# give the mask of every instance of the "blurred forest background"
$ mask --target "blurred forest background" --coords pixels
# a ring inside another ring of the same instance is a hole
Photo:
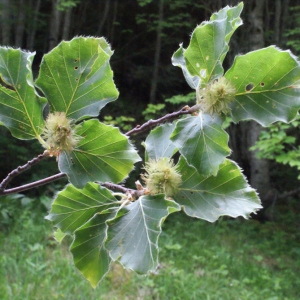
[[[180,69],[171,65],[171,57],[181,43],[187,48],[192,30],[203,21],[209,19],[212,13],[227,5],[236,5],[238,1],[216,0],[212,1],[172,0],[130,0],[126,1],[110,0],[1,0],[1,34],[0,38],[1,44],[37,52],[34,62],[34,72],[37,73],[42,56],[63,40],[69,40],[78,35],[89,36],[104,36],[115,51],[111,61],[116,85],[120,92],[120,98],[104,110],[99,117],[104,121],[119,125],[125,130],[150,118],[154,118],[175,110],[193,100],[194,95],[182,76]],[[296,56],[300,50],[299,36],[300,32],[300,1],[264,0],[245,0],[242,15],[244,23],[233,36],[230,42],[230,51],[224,64],[228,69],[232,63],[235,55],[240,54],[274,44],[283,49],[290,48]],[[231,141],[232,157],[243,169],[250,182],[259,192],[265,206],[272,205],[275,197],[287,191],[295,190],[297,183],[297,170],[291,169],[274,164],[269,160],[257,159],[254,151],[249,151],[261,132],[261,127],[254,122],[242,122],[241,124],[228,126]],[[18,141],[8,141],[10,133],[1,134],[1,144],[5,146],[0,149],[4,164],[1,168],[0,177],[3,178],[10,170],[31,157],[35,150],[41,151],[37,145]],[[55,171],[50,166],[34,171],[34,176],[38,177],[41,171]],[[5,160],[6,153],[16,153],[14,160]],[[28,176],[17,178],[21,181],[33,179]]]
[[[185,81],[181,70],[171,65],[171,57],[182,42],[184,49],[188,46],[190,35],[195,27],[203,21],[209,19],[212,13],[227,5],[234,6],[240,1],[228,0],[53,0],[0,0],[0,45],[36,51],[33,68],[36,76],[43,55],[64,40],[69,40],[76,36],[104,36],[111,45],[114,52],[111,61],[115,83],[120,92],[120,98],[101,111],[100,119],[105,122],[117,125],[126,130],[151,118],[156,118],[192,102],[195,96]],[[241,166],[251,185],[257,189],[263,202],[264,210],[258,217],[262,221],[287,222],[291,225],[292,231],[282,239],[282,243],[288,243],[293,251],[295,264],[282,267],[275,263],[265,262],[273,273],[273,267],[282,273],[282,268],[294,268],[290,274],[300,271],[300,251],[294,241],[299,238],[299,222],[296,217],[299,212],[299,182],[300,156],[299,143],[300,139],[299,120],[288,126],[275,125],[270,133],[253,121],[231,124],[227,127],[233,159]],[[241,16],[244,23],[231,38],[230,49],[225,61],[225,70],[230,67],[236,55],[274,44],[283,49],[290,49],[297,57],[300,53],[300,0],[244,0],[244,9]],[[0,232],[14,232],[13,227],[22,220],[23,225],[32,222],[32,212],[24,215],[22,211],[16,212],[16,203],[21,203],[18,208],[28,207],[36,210],[36,216],[44,215],[54,194],[65,182],[61,181],[25,193],[0,199]],[[12,170],[43,151],[38,143],[15,140],[6,129],[0,126],[0,157],[1,161],[0,176],[1,180]],[[290,283],[282,289],[279,282],[284,279],[278,277],[277,289],[274,297],[269,294],[257,298],[252,294],[239,298],[214,298],[210,299],[249,299],[290,299],[297,299],[296,278],[285,274]],[[12,182],[12,187],[55,174],[58,170],[54,163],[44,162]],[[273,142],[270,146],[263,143],[262,148],[269,148],[266,155],[248,149],[255,144],[261,134],[265,139]],[[35,253],[39,246],[48,248],[49,240],[40,240],[35,243],[38,247],[27,251]],[[274,245],[271,240],[264,250],[277,249],[275,245],[283,236],[276,234]],[[4,298],[14,294],[14,287],[8,292],[3,294],[3,299],[25,299],[29,294],[14,298]],[[181,244],[170,242],[166,236],[170,247],[164,251],[183,249]],[[228,260],[228,266],[219,269],[218,276],[228,276],[228,267],[232,264]],[[263,265],[265,257],[259,250],[256,254],[256,263]],[[0,259],[0,275],[6,276],[4,280],[8,286],[13,286],[2,269]],[[171,299],[208,299],[203,296],[188,297],[178,294],[180,298]],[[80,298],[65,296],[65,299],[99,299],[84,295]],[[243,286],[244,290],[254,284],[248,276],[249,282],[245,281]],[[281,248],[273,254],[276,258],[288,249]],[[271,290],[275,279],[269,274],[270,286],[266,289]],[[150,279],[145,285],[157,284],[154,279]],[[220,233],[232,231],[231,225],[225,225],[228,230]],[[258,227],[254,226],[252,233],[259,232]],[[3,258],[2,262],[5,269],[7,261]],[[184,279],[183,274],[179,273],[178,278]],[[270,239],[273,227],[267,235]],[[263,289],[257,286],[256,293]],[[245,242],[249,232],[245,232]],[[276,298],[281,288],[282,294]],[[148,295],[138,299],[148,299]],[[289,232],[286,228],[279,228],[284,231]],[[49,299],[45,296],[37,299]],[[38,268],[31,266],[37,272]],[[20,228],[15,230],[19,234]],[[232,246],[236,241],[232,240]]]

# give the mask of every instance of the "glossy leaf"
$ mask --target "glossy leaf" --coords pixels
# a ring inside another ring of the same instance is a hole
[[[201,23],[194,31],[191,37],[190,43],[187,49],[183,49],[182,45],[175,53],[172,59],[173,64],[182,68],[185,77],[187,81],[192,88],[196,88],[201,83],[207,83],[221,76],[224,72],[222,65],[222,63],[229,49],[229,40],[234,32],[242,23],[240,16],[243,6],[242,2],[234,7],[227,6],[218,12],[212,15],[210,21]]]
[[[117,201],[110,191],[105,188],[101,188],[98,183],[88,183],[83,189],[79,189],[69,184],[64,190],[58,193],[54,201],[50,212],[46,219],[52,221],[55,226],[61,229],[62,232],[66,233],[73,234],[75,230],[82,226],[84,224],[97,213],[100,213],[108,209],[119,205]]]
[[[233,121],[236,122],[247,119],[254,119],[265,127],[276,121],[283,121],[287,122],[295,118],[300,107],[300,65],[296,58],[288,51],[283,51],[273,46],[266,48],[251,52],[245,55],[237,56],[232,67],[224,76],[235,85],[237,92],[235,99],[231,106]]]
[[[162,157],[166,157],[171,158],[176,150],[176,147],[170,139],[170,134],[174,131],[175,127],[175,123],[171,123],[173,124],[165,124],[157,127],[153,130],[150,133],[147,138],[145,142],[146,151],[148,158],[153,159],[158,159]]]
[[[113,260],[119,260],[125,268],[129,268],[141,274],[145,274],[150,271],[155,271],[158,264],[158,239],[161,232],[161,226],[164,219],[171,213],[180,210],[180,208],[175,202],[164,199],[164,195],[160,194],[161,195],[151,196],[149,195],[140,197],[138,201],[132,203],[124,208],[127,211],[124,215],[109,222],[108,237],[106,247],[108,249]]]
[[[197,76],[192,76],[189,72],[186,66],[186,61],[184,55],[185,50],[182,46],[182,44],[180,44],[180,48],[173,54],[172,59],[172,63],[173,65],[181,68],[184,76],[189,86],[194,89],[198,89],[197,88],[200,82],[200,78],[197,73]]]
[[[35,53],[27,52],[12,48],[0,47],[0,73],[1,79],[4,84],[0,85],[0,120],[11,132],[14,137],[21,139],[30,139],[39,138],[44,126],[44,121],[42,111],[46,101],[44,98],[38,96],[33,85],[32,68],[32,63]]]
[[[44,56],[41,65],[40,74],[35,84],[43,91],[51,106],[51,111],[65,112],[67,117],[71,119],[78,120],[93,116],[98,116],[100,110],[108,103],[115,100],[118,96],[118,92],[113,81],[113,73],[110,67],[109,60],[112,54],[110,47],[103,38],[86,37],[77,37],[72,40],[67,42],[63,41],[49,53]]]
[[[102,213],[98,213],[91,219],[81,227],[75,231],[75,237],[70,249],[73,256],[75,266],[90,283],[95,288],[99,282],[109,270],[111,260],[108,251],[105,249],[104,244],[106,237],[107,226],[106,221],[115,217],[117,210],[109,210]]]
[[[53,235],[56,241],[61,244],[63,240],[67,235],[67,234],[61,231],[60,228],[57,228]]]
[[[251,213],[255,213],[258,209],[262,208],[258,197],[254,189],[250,187],[238,166],[234,162],[227,160],[221,165],[218,174],[214,176],[205,177],[187,164],[185,160],[181,157],[178,166],[179,171],[182,175],[182,184],[178,193],[174,198],[176,202],[182,206],[187,215],[203,219],[212,222],[216,221],[220,216],[225,215],[235,217],[242,216],[247,219]]]
[[[99,181],[103,182],[110,181],[116,183],[125,179],[133,168],[135,163],[140,160],[139,156],[133,147],[129,142],[127,137],[120,133],[119,129],[112,126],[101,123],[97,120],[88,120],[77,126],[76,129],[77,134],[82,137],[76,149],[70,153],[62,152],[59,157],[59,167],[60,171],[66,173],[70,182],[77,187],[83,187],[88,181]]]
[[[189,165],[194,166],[200,174],[206,176],[211,174],[216,175],[220,165],[230,153],[230,150],[228,146],[228,135],[221,126],[222,126],[222,122],[220,118],[216,117],[212,117],[209,115],[200,114],[199,116],[194,116],[185,118],[177,122],[176,128],[172,134],[171,139],[178,148],[180,153],[185,157]]]

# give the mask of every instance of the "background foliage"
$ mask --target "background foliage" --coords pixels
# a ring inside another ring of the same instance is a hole
[[[146,119],[155,117],[155,113],[164,113],[178,108],[181,104],[173,101],[174,106],[167,102],[167,107],[162,108],[163,101],[175,95],[186,95],[191,91],[181,76],[180,71],[170,65],[170,57],[181,42],[187,45],[189,38],[187,32],[191,32],[202,20],[208,19],[211,14],[225,5],[235,5],[239,2],[233,0],[215,1],[168,1],[123,1],[113,0],[99,1],[49,0],[45,1],[37,0],[2,0],[0,4],[2,29],[0,33],[1,45],[8,45],[38,51],[33,62],[34,70],[38,68],[43,54],[47,52],[55,46],[63,39],[67,40],[76,35],[95,36],[105,36],[111,44],[115,52],[111,61],[115,81],[121,95],[118,101],[118,106],[111,106],[103,111],[102,119],[106,116],[111,116],[113,120],[120,120],[121,115],[135,120],[134,124],[142,123]],[[262,1],[263,34],[266,46],[273,44],[283,48],[290,47],[297,54],[298,7],[300,3],[296,1]],[[231,49],[225,60],[225,67],[230,66],[236,53],[246,53],[251,48],[251,42],[249,38],[252,34],[251,17],[257,5],[256,0],[246,0],[243,15],[244,25],[243,32],[238,30],[231,41]],[[229,132],[233,140],[231,147],[234,151],[233,156],[243,168],[248,177],[250,176],[249,155],[245,154],[249,145],[236,137],[243,134],[235,128],[230,128]],[[17,165],[10,161],[0,170],[1,179]],[[155,52],[159,52],[159,60],[157,78],[153,77],[155,66]],[[150,99],[151,86],[156,79],[155,97]],[[271,182],[277,181],[278,177],[275,173],[271,172]],[[159,6],[163,3],[162,17],[159,16]],[[3,141],[2,145],[10,145],[15,142],[10,139],[9,143]],[[246,149],[235,147],[236,143],[243,144]],[[157,32],[161,17],[161,31]],[[162,37],[159,45],[157,35]],[[142,114],[150,102],[151,106]],[[10,134],[1,137],[7,139]],[[39,169],[35,173],[43,171]]]
[[[19,299],[65,299],[69,300],[86,299],[147,299],[199,299],[204,298],[229,300],[234,299],[256,300],[265,299],[288,300],[297,299],[299,295],[299,271],[300,267],[299,238],[299,202],[292,200],[287,205],[276,205],[274,212],[277,222],[262,224],[254,220],[243,221],[242,219],[229,220],[224,218],[213,224],[199,220],[194,220],[182,214],[175,214],[166,221],[160,243],[161,248],[160,255],[162,261],[157,272],[146,277],[124,270],[122,266],[115,264],[99,287],[95,290],[84,280],[79,272],[75,272],[68,249],[70,241],[66,239],[61,246],[52,238],[52,225],[42,219],[46,211],[43,206],[37,215],[31,213],[36,210],[36,204],[23,207],[22,212],[10,227],[10,234],[0,233],[0,250],[2,254],[0,261],[0,296],[2,300]]]

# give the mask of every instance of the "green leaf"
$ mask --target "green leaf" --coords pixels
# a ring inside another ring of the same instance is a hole
[[[197,88],[200,82],[200,77],[198,76],[192,76],[187,69],[186,62],[184,55],[185,50],[182,46],[182,44],[180,44],[180,48],[173,54],[172,59],[172,63],[173,65],[181,68],[184,76],[189,86],[194,89],[198,89]]]
[[[266,48],[251,52],[245,55],[237,56],[232,67],[224,76],[236,87],[237,93],[234,101],[231,105],[233,122],[248,119],[254,119],[265,127],[276,121],[281,121],[288,122],[295,118],[300,107],[300,68],[299,63],[295,57],[288,51],[282,51],[272,45],[271,47]]]
[[[229,49],[229,40],[236,29],[242,24],[242,20],[240,18],[240,14],[243,8],[243,3],[241,2],[238,6],[232,7],[227,6],[218,12],[212,15],[210,21],[201,23],[194,31],[192,34],[190,43],[187,49],[183,49],[182,46],[175,52],[172,59],[173,65],[181,67],[188,83],[191,87],[196,89],[200,83],[207,83],[221,76],[224,72],[222,64]]]
[[[54,237],[57,242],[61,244],[61,243],[67,234],[61,231],[60,228],[57,228],[55,232],[54,233]]]
[[[60,228],[63,233],[73,234],[75,230],[82,226],[84,224],[97,213],[99,213],[108,209],[119,205],[115,197],[105,188],[100,187],[99,184],[93,183],[88,183],[83,189],[79,189],[69,184],[64,190],[58,193],[54,201],[50,212],[46,219],[52,221],[56,227]]]
[[[222,126],[222,120],[216,116],[213,117],[205,114],[201,114],[198,116],[193,116],[185,118],[177,122],[177,125],[171,137],[171,139],[178,148],[179,152],[184,156],[188,163],[190,165],[196,168],[200,174],[206,176],[211,174],[216,175],[220,165],[230,153],[230,150],[228,146],[228,135],[221,126]]]
[[[125,179],[134,166],[134,163],[140,160],[139,156],[133,147],[129,142],[127,137],[120,133],[119,129],[112,126],[101,123],[97,120],[88,120],[76,126],[76,133],[82,137],[76,149],[70,153],[62,152],[59,157],[58,165],[61,172],[66,173],[70,182],[77,187],[83,187],[88,181],[111,181],[115,183],[119,182]]]
[[[110,47],[106,41],[102,38],[95,38],[91,37],[87,38],[81,37],[77,37],[68,42],[63,41],[49,53],[44,55],[41,66],[40,74],[35,84],[43,91],[51,106],[51,112],[55,111],[64,112],[69,119],[80,120],[92,116],[98,116],[100,110],[108,103],[115,100],[118,96],[118,92],[113,81],[113,73],[110,67],[109,60],[112,54]]]
[[[216,221],[220,216],[225,215],[233,217],[243,216],[244,218],[248,218],[249,214],[253,213],[262,207],[255,190],[250,187],[242,174],[240,169],[234,162],[227,160],[221,165],[218,174],[214,176],[205,177],[187,164],[185,160],[181,157],[177,168],[182,175],[182,184],[174,198],[176,202],[182,206],[187,215],[203,219],[212,222]]]
[[[45,99],[38,96],[34,87],[32,75],[32,63],[35,53],[21,51],[20,49],[15,49],[3,47],[0,47],[0,75],[4,85],[0,85],[0,120],[10,131],[14,137],[27,140],[36,138],[41,141],[40,135],[44,126],[44,121],[42,111],[46,101]]]
[[[173,124],[165,124],[157,127],[153,130],[151,131],[146,140],[144,144],[145,144],[147,154],[148,158],[156,160],[162,157],[166,157],[171,158],[175,152],[176,151],[176,147],[170,139],[170,134],[174,131],[175,127],[175,123],[171,123]]]
[[[145,274],[150,271],[154,271],[158,264],[158,239],[161,232],[161,226],[164,219],[171,213],[180,210],[180,208],[175,202],[166,200],[164,199],[164,195],[161,194],[154,196],[149,195],[140,197],[140,199],[123,208],[127,211],[124,215],[109,222],[108,235],[106,247],[109,252],[112,259],[115,260],[119,259],[123,266],[131,269],[141,274]]]
[[[109,211],[109,210],[103,213],[98,213],[91,219],[81,227],[75,231],[75,237],[70,249],[73,256],[74,263],[76,267],[89,282],[95,288],[99,282],[109,270],[111,260],[108,251],[105,249],[104,244],[106,237],[107,226],[106,221],[115,217],[117,210]]]

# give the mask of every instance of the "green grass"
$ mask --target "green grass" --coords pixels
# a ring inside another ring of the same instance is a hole
[[[284,211],[281,207],[276,222],[269,222],[262,224],[254,220],[238,220],[223,219],[213,224],[189,218],[182,213],[172,215],[166,220],[160,240],[160,266],[156,273],[148,276],[139,276],[132,272],[124,270],[119,264],[114,264],[111,271],[94,291],[89,284],[74,267],[68,249],[69,240],[60,245],[53,240],[51,224],[40,216],[32,216],[31,210],[25,209],[15,222],[9,233],[0,233],[0,299],[36,299],[66,299],[70,300],[117,299],[178,299],[182,300],[199,299],[233,300],[237,299],[268,300],[300,299],[300,269],[299,222],[294,208]],[[300,206],[295,201],[294,206]]]

